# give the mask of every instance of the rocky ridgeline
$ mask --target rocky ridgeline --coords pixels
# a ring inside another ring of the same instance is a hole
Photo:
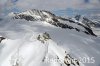
[[[73,56],[72,58],[70,54],[66,54],[68,53],[65,51],[65,55],[63,63],[68,66],[74,65],[75,66],[80,66],[80,65],[79,61],[73,58]],[[43,44],[49,40],[52,40],[50,36],[50,35],[46,32],[42,34],[37,36],[37,40],[38,40],[43,43]],[[59,60],[60,62],[59,56],[57,56],[57,60]],[[43,58],[43,62],[44,62],[46,58]],[[62,62],[61,65],[62,66]],[[48,44],[48,46],[49,46],[49,45]]]
[[[33,9],[32,10],[28,10],[24,12],[18,13],[13,13],[13,19],[24,19],[28,21],[39,21],[37,20],[42,21],[44,21],[48,23],[57,27],[59,27],[65,29],[73,29],[79,32],[83,32],[89,35],[97,36],[93,33],[93,32],[91,28],[88,26],[86,25],[88,24],[83,24],[75,21],[75,20],[65,18],[59,17],[55,15],[48,11],[43,10],[39,10]],[[86,30],[83,30],[77,27],[72,26],[71,24],[74,24],[84,29]],[[62,21],[65,21],[67,23],[62,23]],[[76,18],[78,19],[77,16]],[[68,23],[70,24],[67,24]]]

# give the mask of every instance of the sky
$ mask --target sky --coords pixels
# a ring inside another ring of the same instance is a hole
[[[68,8],[77,9],[100,9],[100,7],[96,7],[99,6],[100,6],[100,0],[0,0],[0,15],[2,15],[6,14],[10,12],[14,12],[23,11],[30,9],[39,9],[53,11],[59,10],[63,10]]]

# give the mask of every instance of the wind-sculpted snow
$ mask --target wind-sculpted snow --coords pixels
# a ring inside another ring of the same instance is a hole
[[[59,46],[54,41],[53,42],[51,38],[46,38],[49,37],[49,34],[45,32],[45,33],[42,34],[44,35],[39,35],[41,39],[42,38],[45,40],[41,40],[45,42],[41,42],[41,41],[38,37],[37,35],[37,39],[33,39],[30,41],[26,42],[25,41],[23,45],[23,42],[20,40],[13,40],[5,38],[3,41],[0,42],[3,44],[5,44],[5,46],[2,50],[1,56],[0,60],[1,64],[0,66],[7,66],[5,65],[10,66],[43,66],[47,64],[53,66],[55,66],[55,64],[53,65],[53,63],[57,63],[56,64],[56,66],[59,66],[57,65],[62,66],[66,65],[69,66],[73,65],[76,66],[80,66],[80,65],[79,61],[71,57],[66,50]],[[49,61],[52,59],[53,61]],[[57,60],[59,61],[54,61],[56,60]],[[18,45],[17,43],[18,41]]]
[[[58,27],[65,29],[73,29],[79,32],[83,32],[90,35],[96,36],[93,32],[91,28],[86,25],[88,24],[83,24],[78,22],[76,23],[75,21],[68,19],[60,17],[57,16],[48,11],[43,10],[39,10],[34,9],[26,11],[24,11],[26,12],[16,13],[11,14],[13,15],[13,19],[24,19],[28,21],[38,21],[36,20],[41,21],[46,21],[46,22],[55,26]]]
[[[23,66],[68,66],[70,63],[70,66],[74,66],[74,64],[76,64],[82,66],[99,66],[100,64],[100,39],[99,37],[95,37],[91,35],[88,35],[81,31],[79,32],[75,30],[70,30],[59,28],[51,24],[50,24],[46,21],[36,20],[38,21],[28,21],[24,19],[13,19],[6,17],[8,18],[4,18],[1,22],[0,20],[0,36],[4,38],[6,38],[5,39],[1,41],[0,46],[0,66],[12,66],[16,65]],[[71,25],[74,29],[76,27],[82,29],[80,30],[85,30],[84,28],[78,25],[73,23],[75,21],[70,21],[66,22],[66,18],[65,21],[64,21],[58,17],[57,16],[59,22],[64,24]],[[72,63],[70,61],[66,63],[66,58],[69,59],[73,59],[77,60]],[[37,37],[40,35],[40,37],[44,34],[46,34],[43,39],[41,38]],[[49,33],[49,38],[48,36]],[[11,17],[10,15],[9,17]],[[45,40],[47,41],[44,41]],[[85,61],[87,62],[84,62]]]

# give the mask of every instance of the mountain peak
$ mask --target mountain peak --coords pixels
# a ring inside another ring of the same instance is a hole
[[[44,21],[48,23],[57,27],[59,27],[65,29],[73,29],[79,32],[83,32],[90,35],[96,36],[93,32],[91,28],[86,25],[88,24],[85,24],[77,22],[74,20],[66,18],[64,18],[57,16],[52,13],[48,11],[43,10],[31,9],[33,10],[29,10],[19,13],[11,13],[14,15],[13,18],[14,19],[24,19],[28,21]]]

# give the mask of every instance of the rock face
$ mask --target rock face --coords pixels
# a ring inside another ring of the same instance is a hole
[[[67,53],[64,59],[64,63],[68,66],[74,65],[75,66],[80,66],[80,65],[79,61],[73,58],[68,54]]]
[[[1,44],[2,40],[7,39],[3,37],[0,37],[0,42]]]
[[[86,21],[88,20],[84,19],[85,21],[84,20],[85,23],[84,24],[79,22],[77,22],[74,20],[60,17],[57,16],[48,11],[43,10],[39,10],[33,9],[32,10],[24,11],[26,12],[17,13],[13,13],[13,19],[24,19],[28,21],[39,21],[37,20],[42,21],[44,21],[48,23],[57,27],[59,27],[65,29],[73,29],[79,32],[83,32],[90,35],[96,36],[93,32],[91,28],[90,28],[88,23]],[[80,16],[77,16],[75,17],[77,21],[78,20],[80,19]]]
[[[37,40],[41,41],[42,43],[46,43],[44,42],[50,39],[51,39],[50,36],[47,32],[43,33],[42,35],[38,35]]]

